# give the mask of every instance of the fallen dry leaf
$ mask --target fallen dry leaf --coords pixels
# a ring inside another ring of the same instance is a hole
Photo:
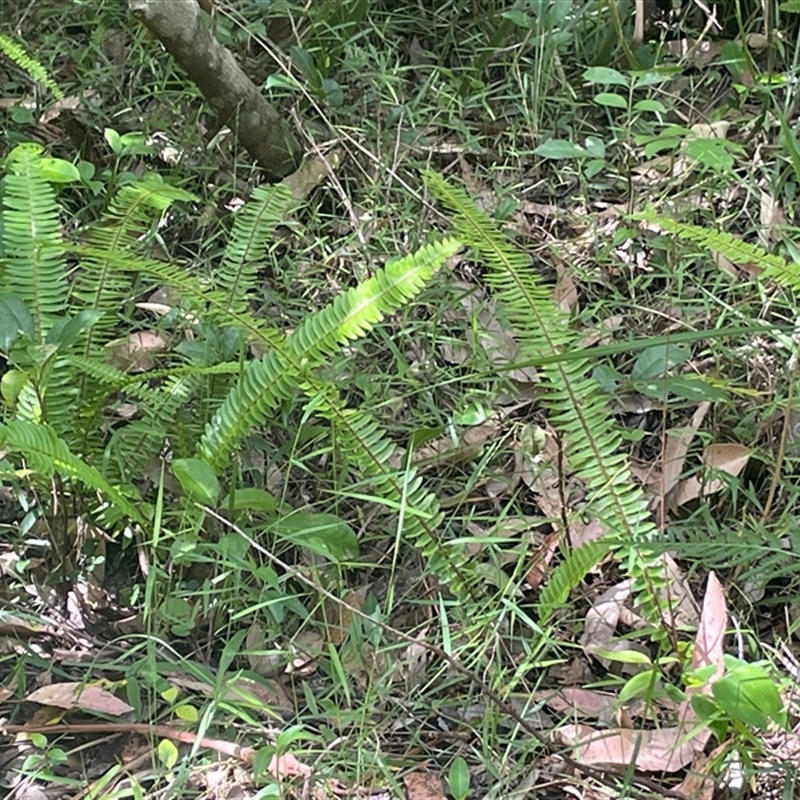
[[[714,677],[709,681],[708,688],[710,692],[710,684],[722,676],[724,669],[723,659],[724,649],[724,637],[727,626],[727,608],[722,587],[714,572],[710,572],[707,581],[706,593],[704,598],[699,628],[696,636],[692,664],[695,669],[704,666],[715,665],[716,669]]]
[[[717,783],[716,779],[713,774],[714,762],[710,757],[698,751],[695,755],[683,781],[675,789],[689,800],[713,800]]]
[[[20,616],[0,610],[0,635],[6,635],[26,637],[41,634],[55,634],[55,629],[31,616]]]
[[[714,572],[710,572],[708,578],[699,627],[695,638],[692,665],[695,669],[711,665],[715,665],[715,674],[701,687],[689,687],[686,693],[687,697],[678,710],[679,728],[684,734],[696,727],[697,716],[691,704],[691,696],[700,692],[711,695],[714,682],[720,678],[724,672],[723,654],[724,635],[727,625],[727,608],[721,585]],[[709,728],[703,728],[696,731],[690,742],[698,754],[703,751],[711,735]]]
[[[586,719],[590,718],[599,720],[606,723],[613,720],[617,705],[617,698],[614,694],[575,686],[571,687],[564,687],[555,693],[549,692],[541,692],[536,694],[537,701],[543,701],[548,707],[557,712],[569,714],[577,718]]]
[[[697,498],[718,492],[725,486],[724,480],[720,478],[703,479],[705,470],[714,470],[725,473],[733,477],[738,476],[749,460],[750,450],[743,445],[736,443],[710,444],[703,453],[703,464],[704,470],[699,475],[694,475],[679,484],[676,488],[673,502],[678,506]]]
[[[780,202],[772,193],[761,191],[760,218],[761,228],[759,232],[759,241],[764,248],[772,248],[775,242],[783,239],[787,219]]]
[[[687,452],[695,435],[712,404],[706,401],[700,404],[693,415],[689,425],[672,429],[667,432],[662,459],[662,478],[661,493],[664,497],[678,484],[684,465]]]
[[[109,690],[100,686],[69,682],[64,682],[42,687],[29,694],[25,700],[47,706],[68,709],[78,709],[118,716],[133,711],[133,707],[119,699]]]
[[[663,581],[666,587],[665,592],[668,596],[662,606],[665,618],[670,609],[669,619],[665,621],[671,628],[693,628],[700,623],[700,615],[698,607],[687,581],[684,573],[669,553],[665,553],[660,556],[663,567]]]
[[[569,536],[570,545],[574,550],[603,536],[607,533],[607,528],[598,520],[594,518],[584,523],[580,518],[570,519]]]
[[[290,753],[286,753],[279,756],[273,756],[267,769],[270,774],[277,778],[281,778],[299,776],[305,778],[309,777],[312,772],[311,767],[301,762],[294,756]]]
[[[269,647],[264,636],[263,625],[254,621],[248,629],[245,640],[245,646],[249,665],[251,670],[259,675],[270,678],[280,675],[284,667],[285,657],[282,652]]]
[[[584,629],[579,643],[587,653],[592,653],[598,649],[609,650],[613,648],[613,642],[621,610],[631,594],[631,580],[625,580],[609,588],[599,597],[595,601],[587,613],[584,624]]]
[[[408,800],[446,800],[447,795],[443,781],[436,773],[418,771],[407,774],[402,780],[405,786]]]
[[[168,341],[159,334],[153,331],[143,331],[132,334],[124,340],[113,343],[109,346],[111,364],[122,371],[133,373],[145,372],[153,369],[155,362],[154,355],[164,352],[168,349]]]
[[[561,537],[559,531],[553,531],[545,536],[543,541],[536,547],[534,552],[531,557],[531,565],[528,570],[527,579],[528,585],[533,589],[538,589],[547,575],[548,567],[558,550]]]
[[[565,725],[556,731],[564,743],[575,747],[573,758],[585,764],[605,764],[624,768],[635,762],[637,770],[651,772],[676,772],[692,762],[696,750],[692,739],[685,739],[689,731],[681,727],[675,727],[641,731],[626,728],[598,731],[586,725]]]
[[[420,470],[427,469],[445,463],[460,463],[478,457],[485,443],[496,439],[504,427],[499,419],[492,418],[481,424],[460,429],[455,441],[451,435],[444,435],[415,450],[413,454],[412,462]]]
[[[497,305],[495,300],[486,297],[482,290],[470,284],[460,282],[454,285],[464,291],[460,299],[460,308],[454,307],[445,312],[444,317],[447,321],[461,325],[468,331],[475,331],[478,346],[482,349],[486,357],[497,372],[501,372],[510,379],[522,383],[532,383],[538,381],[535,369],[531,367],[510,367],[519,355],[519,346],[512,333],[504,327],[496,316]],[[471,360],[475,347],[454,341],[441,344],[442,355],[449,363],[464,364]]]
[[[565,313],[572,313],[578,311],[578,291],[569,269],[558,261],[556,266],[558,275],[556,285],[553,294],[553,301],[560,310]]]

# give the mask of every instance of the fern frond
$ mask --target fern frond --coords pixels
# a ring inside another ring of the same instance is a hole
[[[64,100],[64,94],[40,62],[28,54],[21,45],[4,35],[0,33],[0,52],[3,53],[21,69],[27,73],[31,78],[47,87],[58,100]]]
[[[610,551],[612,543],[607,539],[600,539],[585,544],[568,553],[549,578],[539,596],[541,622],[546,623],[552,613],[564,605],[568,599],[571,592],[586,576]]]
[[[116,252],[79,244],[72,244],[69,251],[83,258],[89,257],[107,261],[112,268],[143,276],[175,291],[181,297],[203,311],[204,319],[239,328],[250,338],[261,342],[268,346],[279,343],[284,339],[281,334],[262,320],[257,319],[247,311],[236,311],[230,308],[224,291],[213,289],[206,280],[182,267],[129,254]]]
[[[348,462],[357,467],[366,480],[372,484],[373,492],[393,508],[399,509],[403,540],[408,542],[417,549],[425,560],[425,567],[453,592],[458,599],[465,599],[470,595],[466,553],[439,541],[435,534],[444,517],[435,495],[424,488],[422,478],[411,465],[399,473],[388,465],[396,449],[396,445],[384,435],[378,422],[362,409],[346,408],[341,402],[336,386],[311,378],[302,384],[301,388],[309,399],[310,408],[331,422],[335,427],[335,441]]]
[[[281,400],[291,397],[297,389],[304,374],[319,366],[341,346],[363,335],[386,315],[395,311],[410,300],[425,284],[439,267],[460,248],[460,243],[451,238],[423,246],[415,253],[388,264],[371,278],[341,295],[328,306],[308,317],[301,326],[282,343],[278,341],[271,342],[274,349],[257,362],[248,365],[238,385],[233,388],[207,427],[198,449],[198,456],[217,468],[229,458],[242,436],[268,419],[270,413]]]
[[[769,253],[761,247],[744,241],[728,232],[708,229],[701,226],[687,224],[657,215],[653,210],[634,215],[634,219],[641,219],[657,226],[681,239],[693,242],[713,252],[717,252],[736,265],[754,265],[763,270],[762,279],[771,279],[788,288],[800,291],[800,266],[788,262],[779,255]]]
[[[15,420],[0,424],[0,447],[12,452],[19,452],[27,462],[28,468],[45,477],[50,477],[55,473],[65,480],[78,481],[88,488],[100,492],[121,512],[132,520],[144,525],[146,521],[140,510],[121,490],[114,486],[94,467],[87,464],[71,452],[68,446],[48,425]]]
[[[16,147],[6,159],[7,170],[2,197],[2,241],[4,257],[0,272],[0,282],[8,293],[15,295],[24,302],[34,321],[36,343],[43,343],[47,333],[57,317],[65,311],[68,299],[65,254],[59,223],[59,210],[54,191],[43,175],[37,163],[42,150],[39,146],[26,144]]]
[[[141,238],[148,232],[173,202],[194,200],[194,196],[183,190],[151,179],[124,186],[116,193],[103,217],[90,229],[87,239],[89,246],[84,252],[74,285],[73,294],[85,307],[102,312],[104,316],[87,337],[82,354],[88,358],[99,347],[108,343],[119,321],[120,309],[133,299],[137,263],[135,249]],[[104,253],[115,253],[117,258],[102,257]]]
[[[227,295],[227,303],[230,308],[241,312],[245,307],[246,301],[256,286],[258,264],[264,261],[269,243],[274,237],[275,228],[281,223],[292,201],[292,194],[287,186],[281,184],[273,186],[264,186],[254,189],[251,197],[235,217],[229,240],[225,248],[220,267],[215,272],[213,284]]]
[[[512,246],[489,218],[479,210],[466,192],[434,173],[427,173],[426,180],[433,193],[453,212],[452,220],[457,233],[489,270],[485,280],[504,307],[520,346],[520,358],[526,362],[547,359],[542,365],[544,401],[552,410],[554,427],[561,433],[569,464],[586,485],[588,492],[587,510],[607,529],[605,546],[615,548],[636,578],[641,610],[655,623],[660,622],[658,588],[662,583],[658,573],[649,575],[658,559],[646,546],[656,533],[644,495],[632,481],[618,428],[608,407],[606,398],[591,375],[592,363],[586,359],[570,360],[552,360],[577,345],[577,335],[570,329],[568,317],[556,308],[548,291],[542,285],[528,257]],[[554,575],[553,602],[562,596],[564,587],[581,572],[574,567],[576,563],[589,570],[593,565],[587,561],[602,554],[604,548],[599,546],[571,558]],[[549,613],[553,603],[543,609]]]
[[[106,446],[104,458],[110,469],[117,464],[119,477],[141,473],[149,459],[162,451],[168,441],[170,452],[176,457],[191,456],[202,433],[202,416],[191,406],[204,382],[203,375],[190,373],[171,375],[162,385],[155,388],[147,387],[145,383],[131,385],[128,389],[134,397],[143,395],[146,399],[140,405],[142,418],[134,420],[114,431]]]

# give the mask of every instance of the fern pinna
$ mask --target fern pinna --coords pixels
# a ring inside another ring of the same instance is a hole
[[[567,555],[549,580],[540,597],[542,618],[546,620],[578,583],[609,551],[614,551],[634,579],[640,608],[659,632],[665,603],[658,590],[665,585],[660,558],[647,547],[657,531],[649,516],[645,495],[631,480],[621,435],[604,398],[591,373],[594,365],[589,358],[560,360],[552,358],[579,348],[578,335],[571,329],[567,316],[559,310],[533,268],[529,257],[514,247],[492,221],[478,209],[465,190],[435,173],[427,173],[426,181],[433,194],[450,210],[457,235],[470,247],[481,264],[487,268],[486,282],[505,309],[520,344],[520,361],[541,365],[543,400],[552,412],[551,421],[562,437],[569,465],[587,486],[588,501],[585,512],[595,517],[607,531],[604,537]]]

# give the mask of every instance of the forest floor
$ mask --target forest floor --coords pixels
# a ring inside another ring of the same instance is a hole
[[[127,475],[163,511],[159,526],[139,537],[92,536],[63,486],[28,483],[3,460],[0,564],[0,791],[13,798],[272,797],[473,798],[794,797],[798,771],[798,514],[800,510],[795,287],[800,285],[794,209],[800,184],[796,53],[789,34],[771,40],[758,17],[716,23],[694,4],[682,16],[648,19],[644,44],[634,49],[625,22],[616,38],[610,2],[547,3],[538,12],[453,2],[434,12],[423,4],[325,3],[292,17],[263,2],[218,3],[208,24],[294,128],[308,156],[302,205],[284,219],[258,273],[264,292],[251,311],[285,333],[386,263],[453,229],[452,216],[421,176],[431,170],[462,186],[511,247],[525,255],[554,308],[575,335],[571,364],[585,364],[604,399],[630,474],[624,477],[646,508],[658,573],[637,572],[615,549],[581,570],[574,557],[609,534],[595,512],[597,501],[564,445],[563,417],[545,400],[546,363],[533,363],[480,258],[463,249],[413,301],[331,362],[329,371],[344,400],[371,413],[441,509],[441,534],[465,548],[480,579],[465,602],[449,591],[431,553],[402,539],[403,507],[378,500],[368,482],[349,480],[335,436],[305,407],[288,405],[248,439],[237,463],[247,482],[315,521],[331,519],[327,545],[300,544],[295,531],[217,517],[207,539],[171,508],[163,464],[174,442],[164,442],[142,474]],[[62,190],[65,232],[76,238],[102,215],[114,190],[153,172],[197,199],[169,209],[148,243],[155,258],[213,276],[238,209],[263,180],[252,163],[156,41],[117,3],[10,2],[0,30],[44,64],[65,98],[39,97],[19,67],[0,59],[2,156],[26,140],[82,167],[86,186]],[[136,287],[139,320],[157,305],[173,309],[153,328],[189,343],[194,335],[160,286]],[[106,434],[127,423],[117,403]]]

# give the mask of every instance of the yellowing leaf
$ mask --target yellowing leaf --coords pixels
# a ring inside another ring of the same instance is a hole
[[[188,722],[196,722],[199,716],[196,708],[188,704],[184,704],[175,708],[174,712],[177,717]]]
[[[158,757],[162,764],[168,769],[173,768],[177,762],[179,755],[176,745],[170,740],[166,739],[162,739],[159,743],[158,748]]]

